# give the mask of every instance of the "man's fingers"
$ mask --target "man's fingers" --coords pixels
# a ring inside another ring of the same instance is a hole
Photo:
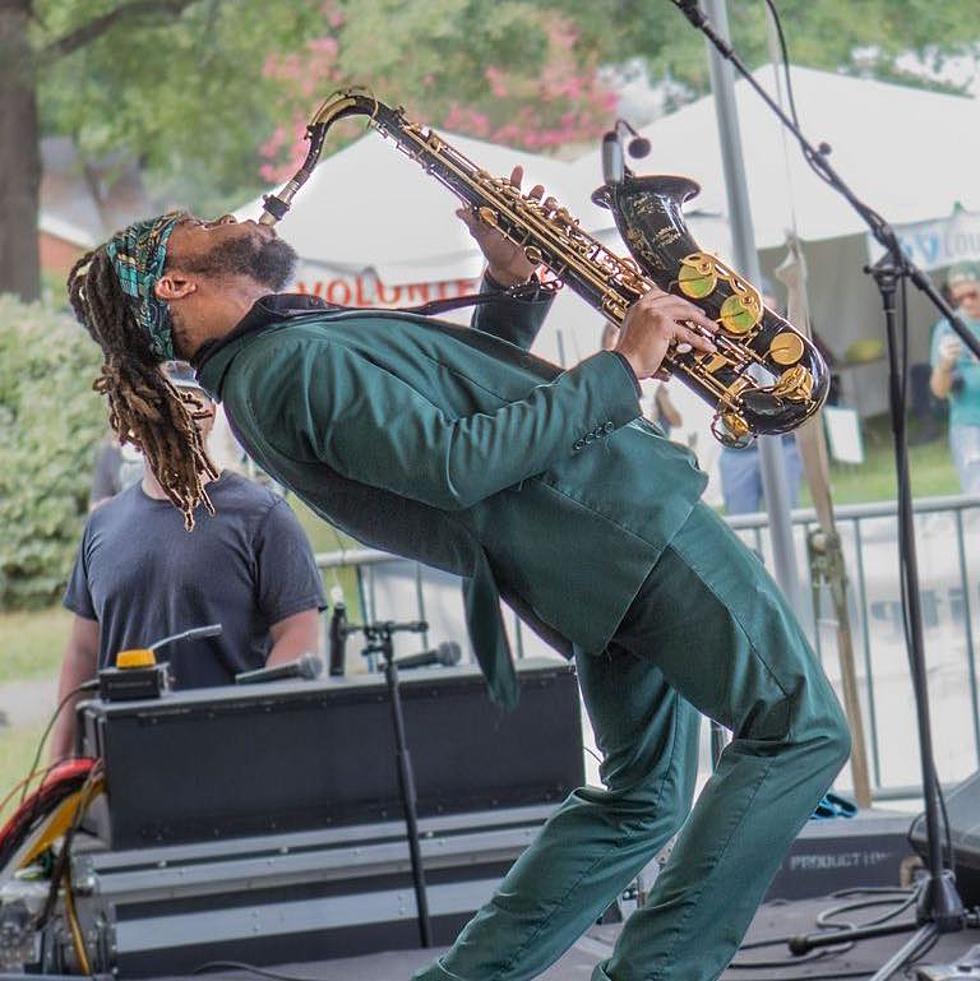
[[[531,189],[528,196],[536,200],[540,201],[544,194],[544,185],[538,184]]]
[[[654,290],[644,295],[637,303],[667,314],[677,321],[692,321],[712,333],[716,333],[719,329],[719,324],[703,312],[700,308],[681,297],[658,290]]]
[[[693,348],[708,353],[716,352],[717,348],[711,339],[692,329],[679,324],[674,337],[678,353],[685,353]],[[687,344],[686,351],[681,348]]]
[[[524,171],[522,165],[518,165],[513,168],[510,178],[510,183],[515,187],[519,189],[523,181]]]

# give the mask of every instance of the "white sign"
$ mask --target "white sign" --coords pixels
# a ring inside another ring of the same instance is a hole
[[[853,464],[860,464],[864,462],[863,444],[858,413],[852,409],[826,405],[822,412],[828,441],[828,447],[831,457],[836,461]]]
[[[904,253],[918,267],[926,271],[940,269],[962,261],[980,261],[980,212],[969,212],[957,209],[950,217],[932,221],[893,226]],[[874,263],[884,254],[884,250],[870,232],[866,236],[869,259]]]

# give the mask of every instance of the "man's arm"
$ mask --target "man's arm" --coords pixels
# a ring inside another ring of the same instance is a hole
[[[319,612],[327,607],[322,582],[308,538],[292,510],[284,499],[279,498],[269,509],[261,523],[254,540],[254,565],[256,572],[256,590],[258,606],[269,624],[270,650],[265,662],[268,667],[294,660],[306,652],[315,653],[319,648]]]
[[[553,382],[537,386],[527,398],[502,404],[496,411],[453,418],[402,379],[328,338],[304,347],[300,357],[316,360],[316,383],[305,388],[306,405],[296,408],[305,415],[304,436],[317,458],[344,476],[444,510],[460,510],[542,472],[559,459],[601,443],[602,438],[639,416],[640,408],[628,369],[617,355],[603,351],[558,376]],[[266,391],[268,386],[256,378],[255,387]]]
[[[68,642],[60,673],[57,698],[59,704],[75,688],[95,677],[97,671],[99,644],[99,625],[97,621],[85,618],[76,614],[73,618]],[[54,727],[49,757],[52,763],[72,755],[75,747],[76,733],[75,704],[86,695],[82,693],[77,695],[64,706]]]
[[[962,352],[962,345],[958,338],[952,333],[944,331],[937,339],[933,354],[933,367],[930,379],[930,388],[935,398],[944,399],[948,397],[952,388],[955,375],[956,364]]]
[[[551,305],[553,294],[538,286],[529,296],[518,299],[506,295],[504,288],[487,273],[484,277],[481,291],[500,293],[498,298],[475,307],[471,320],[471,327],[510,342],[526,350],[530,349],[539,332]]]
[[[315,607],[289,616],[272,625],[269,631],[272,642],[272,646],[265,666],[273,666],[295,660],[306,652],[317,652],[319,645],[318,629],[319,625],[319,610]]]
[[[302,364],[292,377],[316,379],[302,387],[305,404],[293,405],[291,415],[300,415],[306,441],[318,459],[346,477],[445,510],[461,510],[543,472],[558,460],[579,452],[596,452],[603,439],[640,415],[636,379],[656,374],[671,343],[682,343],[702,351],[715,351],[711,337],[719,325],[685,299],[655,289],[634,304],[627,315],[613,352],[600,352],[534,389],[526,398],[502,404],[496,411],[452,417],[402,379],[326,336],[314,344],[298,339]],[[257,377],[253,382],[261,392],[270,388]]]

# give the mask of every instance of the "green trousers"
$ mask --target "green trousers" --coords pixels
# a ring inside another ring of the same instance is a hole
[[[718,978],[732,958],[784,854],[847,758],[850,738],[839,704],[783,597],[758,560],[711,510],[700,503],[646,580],[609,647],[600,654],[576,654],[578,677],[603,761],[600,773],[605,789],[579,788],[562,804],[443,958],[415,975],[415,981],[521,981],[535,977],[563,954],[679,829],[679,837],[644,906],[628,918],[611,957],[595,969],[592,981],[707,981]],[[697,765],[699,712],[732,729],[734,736],[691,812]]]

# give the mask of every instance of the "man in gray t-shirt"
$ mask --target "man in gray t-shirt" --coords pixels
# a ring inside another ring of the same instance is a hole
[[[160,650],[158,657],[169,660],[176,688],[191,688],[228,684],[241,671],[288,661],[318,647],[318,612],[325,607],[323,588],[306,535],[286,502],[278,494],[227,470],[206,486],[216,514],[198,508],[194,533],[184,530],[182,514],[171,504],[149,468],[141,481],[109,500],[89,516],[63,602],[74,615],[59,686],[59,700],[101,668],[113,664],[119,650],[143,647],[178,631],[221,622],[221,636],[177,643]],[[54,734],[51,756],[56,760],[72,753],[75,736],[74,711],[66,705]],[[195,390],[204,417],[199,423],[206,435],[214,406],[201,391]],[[171,381],[196,389],[196,384],[171,374]]]

